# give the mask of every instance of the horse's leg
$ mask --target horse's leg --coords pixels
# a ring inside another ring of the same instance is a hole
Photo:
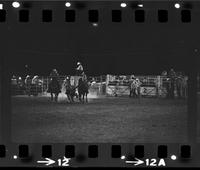
[[[54,93],[54,101],[56,101],[56,93]]]
[[[141,97],[140,88],[138,89],[139,99],[139,104],[141,101]]]
[[[138,96],[140,100],[141,97],[140,90],[140,86],[138,89]]]
[[[129,97],[131,98],[132,96],[132,88],[130,91]]]
[[[51,93],[51,101],[53,101],[53,93]]]
[[[70,102],[71,102],[70,97],[69,93],[68,95],[67,93],[67,97],[69,101]]]
[[[78,95],[79,101],[81,101],[81,94],[79,92]]]
[[[134,90],[134,98],[136,98],[137,97],[136,88]]]
[[[71,104],[73,101],[74,103],[73,96],[72,94],[68,95],[70,96],[70,100]]]
[[[131,89],[131,96],[133,99],[134,95],[134,89]]]
[[[70,97],[71,102],[75,102],[73,100],[73,96],[71,94]]]
[[[82,100],[84,104],[85,97],[85,93],[83,93],[83,100]]]
[[[68,93],[67,95],[66,93],[68,101],[70,101]]]
[[[77,92],[75,92],[75,96],[78,100],[79,96]]]
[[[135,91],[135,95],[137,99],[138,97],[138,92],[136,87]]]
[[[55,93],[55,100],[57,103],[58,99],[58,93]]]
[[[74,102],[74,94],[71,94],[70,97],[71,97],[71,101]]]
[[[86,101],[88,104],[88,98],[87,97],[88,93],[86,93]]]

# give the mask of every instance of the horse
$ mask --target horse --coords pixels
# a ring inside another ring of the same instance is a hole
[[[53,93],[55,95],[55,99],[54,99],[57,103],[59,93],[61,93],[61,88],[58,80],[56,79],[58,78],[52,78],[49,84],[49,87],[47,91],[48,92],[51,94],[51,101],[53,101]]]
[[[78,82],[78,89],[79,101],[81,102],[82,101],[83,103],[85,99],[87,103],[88,101],[88,100],[87,96],[89,92],[89,87],[88,83],[86,79],[80,78]]]
[[[73,102],[74,102],[74,96],[76,96],[76,87],[72,85],[71,86],[70,80],[66,79],[68,80],[65,80],[64,85],[66,90],[65,93],[67,96],[70,103]]]

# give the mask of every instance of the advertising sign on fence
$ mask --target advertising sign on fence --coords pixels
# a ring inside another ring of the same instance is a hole
[[[112,96],[118,96],[129,95],[130,94],[130,90],[129,86],[109,86],[105,87],[108,89],[106,89],[107,95]]]
[[[145,86],[141,86],[141,88],[140,92],[142,96],[156,96],[157,95],[157,91],[156,87]]]

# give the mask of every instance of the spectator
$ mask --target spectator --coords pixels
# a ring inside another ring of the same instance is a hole
[[[169,72],[170,83],[169,90],[169,97],[172,99],[174,99],[175,95],[174,97],[175,84],[175,80],[176,74],[173,68],[171,68]]]
[[[167,76],[167,71],[164,70],[161,74],[161,76]]]
[[[51,72],[49,77],[52,78],[56,78],[56,80],[59,76],[58,71],[55,69],[54,68]]]
[[[176,84],[177,96],[178,98],[182,98],[183,96],[183,78],[181,72],[178,72],[177,75],[176,80]]]

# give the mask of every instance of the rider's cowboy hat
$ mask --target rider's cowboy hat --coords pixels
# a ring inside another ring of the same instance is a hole
[[[53,72],[57,72],[57,69],[53,69]]]

